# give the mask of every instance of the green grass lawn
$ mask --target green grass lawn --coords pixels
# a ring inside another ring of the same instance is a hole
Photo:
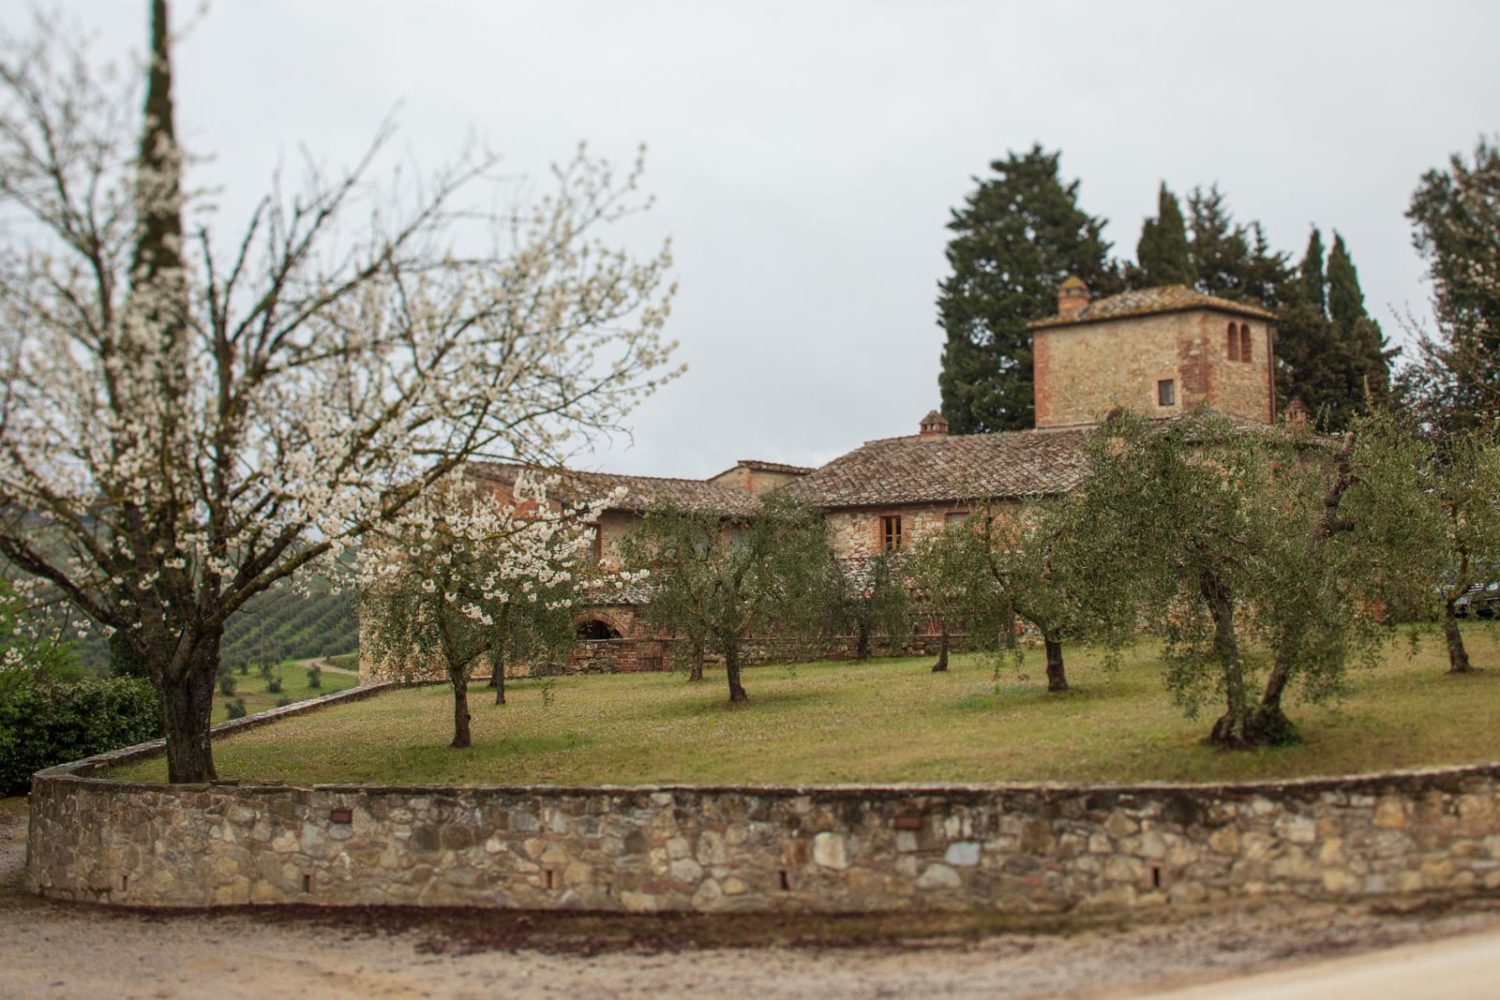
[[[1020,671],[1007,662],[996,684],[991,664],[978,656],[957,657],[950,674],[931,674],[928,659],[818,663],[747,670],[748,706],[728,708],[721,672],[690,686],[680,674],[591,676],[511,683],[509,706],[494,706],[485,688],[472,691],[474,748],[451,751],[451,695],[446,685],[399,691],[228,737],[215,744],[217,769],[222,778],[292,782],[679,783],[800,783],[934,781],[1212,781],[1312,775],[1500,759],[1500,628],[1485,623],[1466,629],[1474,662],[1491,670],[1450,678],[1440,637],[1428,636],[1414,656],[1405,642],[1393,645],[1382,666],[1354,672],[1349,700],[1338,706],[1290,705],[1306,741],[1294,747],[1247,752],[1218,751],[1201,743],[1215,712],[1186,720],[1165,692],[1155,647],[1142,643],[1112,672],[1091,652],[1068,650],[1072,693],[1048,695],[1039,652],[1031,652]],[[158,759],[119,769],[120,778],[164,780],[164,765]]]
[[[253,669],[243,675],[236,671],[230,673],[235,682],[235,693],[232,697],[216,693],[211,722],[216,724],[228,718],[226,703],[243,696],[247,714],[255,714],[276,707],[284,698],[296,702],[318,697],[355,686],[358,682],[358,677],[321,671],[321,687],[312,689],[308,685],[308,671],[299,665],[286,662],[273,671],[273,678],[278,672],[281,679],[281,692],[275,693],[268,691],[268,683]]]

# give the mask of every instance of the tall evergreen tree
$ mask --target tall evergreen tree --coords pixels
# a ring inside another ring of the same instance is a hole
[[[1159,191],[1157,216],[1144,222],[1137,248],[1137,257],[1140,285],[1144,287],[1175,284],[1194,285],[1196,280],[1184,219],[1176,197],[1162,182]]]
[[[1196,288],[1204,293],[1229,299],[1257,304],[1273,309],[1279,308],[1285,299],[1290,278],[1286,255],[1273,251],[1258,221],[1244,226],[1233,221],[1222,193],[1215,184],[1206,191],[1196,187],[1188,196],[1192,265],[1196,275]]]
[[[1314,227],[1278,322],[1279,391],[1283,405],[1296,398],[1308,407],[1324,430],[1342,431],[1373,402],[1386,398],[1389,382],[1389,360],[1395,352],[1389,349],[1377,323],[1366,313],[1357,273],[1342,237],[1337,232],[1325,268],[1321,235]]]
[[[939,381],[943,414],[955,434],[1030,428],[1034,421],[1031,339],[1026,323],[1055,314],[1057,286],[1071,274],[1081,277],[1095,294],[1109,294],[1121,287],[1117,270],[1108,258],[1109,244],[1101,237],[1105,220],[1088,215],[1077,204],[1078,181],[1063,182],[1058,173],[1059,154],[1035,145],[1028,152],[990,163],[993,176],[982,179],[947,224],[954,235],[945,251],[952,273],[940,283],[938,302],[940,323],[947,335]]]
[[[1387,397],[1390,379],[1390,362],[1398,351],[1390,348],[1378,324],[1366,311],[1357,272],[1341,235],[1334,231],[1334,243],[1327,264],[1327,297],[1329,317],[1342,350],[1350,359],[1348,390],[1360,408]]]
[[[1302,301],[1315,308],[1319,316],[1326,316],[1327,304],[1324,283],[1324,250],[1320,232],[1317,228],[1313,226],[1304,255],[1298,269],[1299,277],[1298,292]]]
[[[1413,242],[1428,266],[1433,286],[1437,334],[1420,338],[1418,361],[1403,373],[1412,403],[1419,406],[1428,425],[1449,433],[1492,423],[1500,417],[1500,146],[1480,140],[1469,163],[1459,153],[1452,156],[1447,170],[1432,169],[1422,177],[1406,214],[1413,224]]]

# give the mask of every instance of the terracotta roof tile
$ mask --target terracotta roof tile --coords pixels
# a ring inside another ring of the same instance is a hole
[[[656,504],[671,503],[689,510],[707,511],[728,516],[750,516],[758,509],[759,499],[746,491],[701,480],[626,475],[568,470],[549,470],[561,479],[560,492],[572,500],[587,501],[622,486],[628,491],[611,509],[641,514]],[[506,463],[471,463],[468,467],[470,474],[509,485],[524,467]]]
[[[711,480],[733,472],[738,469],[745,468],[755,471],[796,475],[805,475],[812,472],[814,468],[759,460],[747,459],[741,459],[733,466],[708,478]]]
[[[1019,431],[990,434],[891,438],[872,441],[832,461],[807,476],[781,487],[777,493],[823,508],[883,506],[991,498],[1017,498],[1059,495],[1073,488],[1085,475],[1084,431]]]
[[[1233,301],[1200,293],[1184,285],[1178,284],[1129,291],[1090,302],[1075,317],[1054,316],[1027,324],[1032,330],[1195,309],[1209,309],[1273,321],[1277,318],[1275,313],[1255,305]]]

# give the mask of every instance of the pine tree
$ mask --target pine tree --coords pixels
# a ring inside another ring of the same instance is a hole
[[[1144,222],[1137,248],[1138,281],[1141,287],[1176,284],[1194,285],[1196,280],[1185,224],[1177,199],[1162,182],[1159,191],[1157,216]]]
[[[1109,244],[1101,237],[1105,221],[1082,212],[1077,203],[1078,181],[1063,182],[1058,171],[1059,154],[1036,147],[991,163],[992,177],[976,179],[977,187],[953,213],[947,227],[955,233],[945,251],[952,273],[941,282],[938,300],[940,323],[947,335],[939,381],[943,414],[954,434],[1030,428],[1034,423],[1031,341],[1026,323],[1055,314],[1057,286],[1070,274],[1081,277],[1095,294],[1110,294],[1121,286],[1117,270],[1108,258]]]
[[[1206,192],[1198,187],[1188,196],[1191,242],[1191,262],[1196,275],[1196,287],[1203,293],[1277,309],[1287,297],[1286,289],[1290,280],[1286,256],[1271,249],[1260,224],[1256,222],[1247,226],[1236,223],[1228,211],[1224,196],[1215,185]]]

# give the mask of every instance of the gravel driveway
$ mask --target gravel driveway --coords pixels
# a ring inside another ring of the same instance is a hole
[[[0,998],[113,998],[420,997],[613,997],[740,993],[759,997],[1052,996],[1132,996],[1335,956],[1500,927],[1500,900],[1475,900],[1396,911],[1374,907],[1288,906],[1276,904],[1159,915],[1128,928],[1074,926],[1049,932],[998,930],[967,918],[901,917],[835,921],[777,918],[614,917],[460,912],[261,910],[161,914],[46,902],[23,891],[25,807],[15,799],[0,801]]]

